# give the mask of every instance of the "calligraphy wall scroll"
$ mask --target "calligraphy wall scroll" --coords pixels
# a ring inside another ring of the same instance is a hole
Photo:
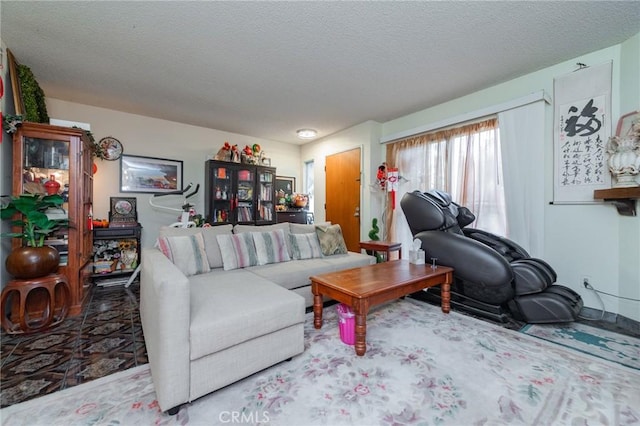
[[[611,188],[611,177],[608,170],[605,154],[606,143],[611,133],[611,86],[612,62],[597,66],[584,68],[554,79],[554,203],[594,203],[593,190]]]

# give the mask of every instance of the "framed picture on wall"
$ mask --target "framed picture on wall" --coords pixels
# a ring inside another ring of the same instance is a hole
[[[183,190],[183,162],[179,160],[175,160],[159,158],[128,155],[122,155],[120,159],[121,163],[120,180],[120,192],[126,192],[149,193],[165,193]]]
[[[290,195],[294,193],[296,189],[295,188],[295,177],[280,176],[276,176],[276,183],[275,190],[277,194],[281,189],[286,195]]]

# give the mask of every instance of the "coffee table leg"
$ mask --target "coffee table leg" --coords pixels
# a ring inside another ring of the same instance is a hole
[[[363,356],[366,351],[366,318],[368,311],[368,306],[364,301],[360,301],[355,303],[353,307],[355,315],[355,351],[358,356]]]
[[[322,295],[314,293],[314,302],[313,306],[314,318],[314,328],[319,329],[322,327],[323,321],[322,315],[323,311],[322,299]]]
[[[447,273],[445,281],[441,286],[441,308],[444,313],[450,313],[450,287],[452,279],[452,273]]]

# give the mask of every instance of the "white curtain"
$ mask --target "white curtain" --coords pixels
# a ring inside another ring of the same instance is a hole
[[[508,237],[520,245],[535,257],[542,257],[544,249],[544,187],[545,101],[542,100],[502,112],[498,114],[502,154],[502,166],[504,179],[507,232]]]
[[[484,229],[501,235],[505,235],[506,227],[504,216],[504,201],[500,155],[500,144],[496,118],[485,121],[409,138],[389,145],[387,149],[387,159],[389,164],[398,168],[401,179],[396,199],[395,211],[388,205],[386,217],[389,219],[385,225],[387,239],[402,242],[404,250],[408,253],[412,237],[402,210],[399,205],[399,201],[406,192],[417,190],[422,192],[434,189],[446,190],[458,204],[468,207],[478,217],[471,226]]]

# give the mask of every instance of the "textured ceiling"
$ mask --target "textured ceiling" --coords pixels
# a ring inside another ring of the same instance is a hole
[[[308,127],[318,129],[320,138],[367,120],[384,122],[626,40],[640,31],[640,1],[599,2],[486,2],[482,1],[384,2],[148,2],[17,2],[4,0],[0,3],[1,37],[20,63],[30,66],[48,97],[296,144],[295,130]]]

